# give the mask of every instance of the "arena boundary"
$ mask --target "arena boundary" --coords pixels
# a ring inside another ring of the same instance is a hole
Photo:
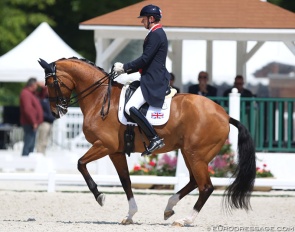
[[[56,192],[56,185],[61,184],[82,184],[86,184],[82,176],[78,174],[58,174],[53,171],[47,173],[0,173],[0,181],[35,181],[45,183],[47,183],[47,192]],[[153,176],[140,176],[132,175],[131,180],[133,184],[142,184],[165,185],[174,185],[174,192],[176,192],[182,188],[189,180],[189,178],[183,174],[175,177]],[[255,187],[270,187],[273,189],[295,189],[295,180],[287,179],[279,179],[257,178],[255,182]],[[99,185],[114,186],[121,185],[118,175],[93,175],[93,179]],[[211,179],[213,184],[215,187],[222,186],[226,186],[230,184],[234,179],[228,178],[222,178],[212,177]]]

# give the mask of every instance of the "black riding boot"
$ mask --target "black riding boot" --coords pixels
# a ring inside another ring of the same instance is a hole
[[[138,124],[145,134],[150,141],[150,143],[148,147],[146,148],[147,150],[142,153],[142,156],[151,154],[152,152],[164,146],[165,145],[163,141],[157,134],[153,127],[148,121],[145,117],[139,110],[134,107],[131,107],[130,110],[130,117]]]

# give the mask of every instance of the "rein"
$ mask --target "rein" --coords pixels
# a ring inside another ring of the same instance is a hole
[[[50,64],[50,72],[47,68],[46,72],[45,81],[45,85],[47,85],[47,80],[49,77],[53,77],[53,86],[55,90],[56,96],[57,97],[48,97],[49,101],[54,102],[55,102],[57,107],[66,112],[68,107],[75,104],[76,103],[80,100],[86,97],[92,93],[98,88],[103,85],[107,85],[103,83],[108,80],[109,80],[108,85],[107,83],[108,88],[107,92],[104,97],[102,107],[100,113],[101,117],[104,119],[108,114],[110,106],[111,92],[111,87],[114,79],[118,77],[119,75],[113,71],[113,67],[112,66],[111,72],[107,74],[99,80],[94,83],[78,94],[68,99],[64,97],[61,91],[60,86],[63,86],[72,92],[74,90],[72,90],[57,77],[56,72],[56,66],[55,62]],[[108,102],[107,108],[105,113],[105,104]]]

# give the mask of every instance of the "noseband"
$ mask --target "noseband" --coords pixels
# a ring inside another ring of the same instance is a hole
[[[62,91],[61,93],[60,85],[64,86],[68,89],[68,90],[73,91],[68,87],[60,80],[59,81],[56,75],[56,65],[54,61],[53,63],[49,64],[50,66],[50,72],[49,70],[45,70],[46,73],[45,78],[45,85],[51,87],[53,87],[55,91],[56,97],[48,97],[49,101],[54,102],[55,102],[57,108],[61,109],[63,112],[67,112],[67,109],[69,105],[68,103],[71,101],[71,97],[70,100],[63,96]],[[48,78],[49,78],[52,77],[53,79],[53,84],[48,84]]]

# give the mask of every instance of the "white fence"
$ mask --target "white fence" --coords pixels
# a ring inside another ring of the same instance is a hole
[[[15,154],[0,154],[1,163],[0,164],[0,168],[3,172],[0,175],[0,181],[36,181],[46,183],[48,192],[54,192],[57,184],[83,184],[87,186],[82,176],[77,169],[77,165],[78,155],[70,152],[59,151],[64,154],[52,154],[46,157],[40,154],[32,154],[28,157],[22,157]],[[176,192],[182,188],[189,181],[188,172],[184,164],[183,158],[179,154],[176,175],[175,177],[151,176],[131,176],[132,183],[137,184],[171,185],[174,185],[174,192]],[[97,184],[100,185],[112,186],[121,185],[119,179],[113,166],[108,157],[106,157],[95,162],[90,163],[87,167],[91,173],[97,173],[92,175]],[[295,189],[295,179],[290,179],[280,178],[276,179],[258,178],[254,185],[258,187],[269,186],[275,189]],[[232,179],[226,178],[211,178],[214,186],[226,186],[231,183]],[[127,158],[129,167],[131,162],[136,162],[139,156],[134,155],[133,158]]]
[[[71,107],[66,115],[54,122],[53,134],[50,146],[51,155],[46,154],[46,157],[39,154],[31,155],[28,157],[20,157],[21,147],[19,144],[14,144],[14,150],[6,151],[5,155],[0,155],[0,169],[3,171],[0,174],[0,180],[19,180],[23,181],[28,180],[35,180],[47,182],[49,192],[55,191],[56,184],[61,183],[70,183],[85,184],[84,180],[77,170],[77,161],[88,149],[91,145],[86,141],[82,131],[83,117],[80,108]],[[272,188],[289,189],[295,189],[294,169],[293,166],[294,154],[288,155],[272,158],[272,160],[276,160],[269,167],[278,178],[274,179],[257,179],[254,186],[271,186]],[[172,177],[131,176],[132,183],[145,183],[154,184],[175,185],[174,191],[181,189],[188,181],[188,172],[185,166],[182,156],[179,151],[176,176]],[[100,185],[120,185],[119,179],[113,166],[108,156],[95,162],[90,163],[87,167],[93,174],[94,180]],[[233,93],[233,99],[229,105],[234,104],[233,110],[238,110],[229,112],[233,117],[239,119],[237,113],[239,111],[237,105],[241,101]],[[221,186],[228,185],[232,180],[225,178],[212,178],[212,181],[215,186]],[[127,158],[129,167],[133,167],[140,157],[139,154],[132,154],[131,157]],[[237,132],[236,128],[231,129],[230,140],[233,144],[234,149],[236,148],[237,138]],[[17,169],[23,169],[31,173],[11,173]],[[12,155],[9,153],[14,153],[18,152],[20,153]],[[62,173],[56,172],[62,169]],[[262,159],[266,157],[261,155]],[[283,168],[280,164],[284,164]]]

